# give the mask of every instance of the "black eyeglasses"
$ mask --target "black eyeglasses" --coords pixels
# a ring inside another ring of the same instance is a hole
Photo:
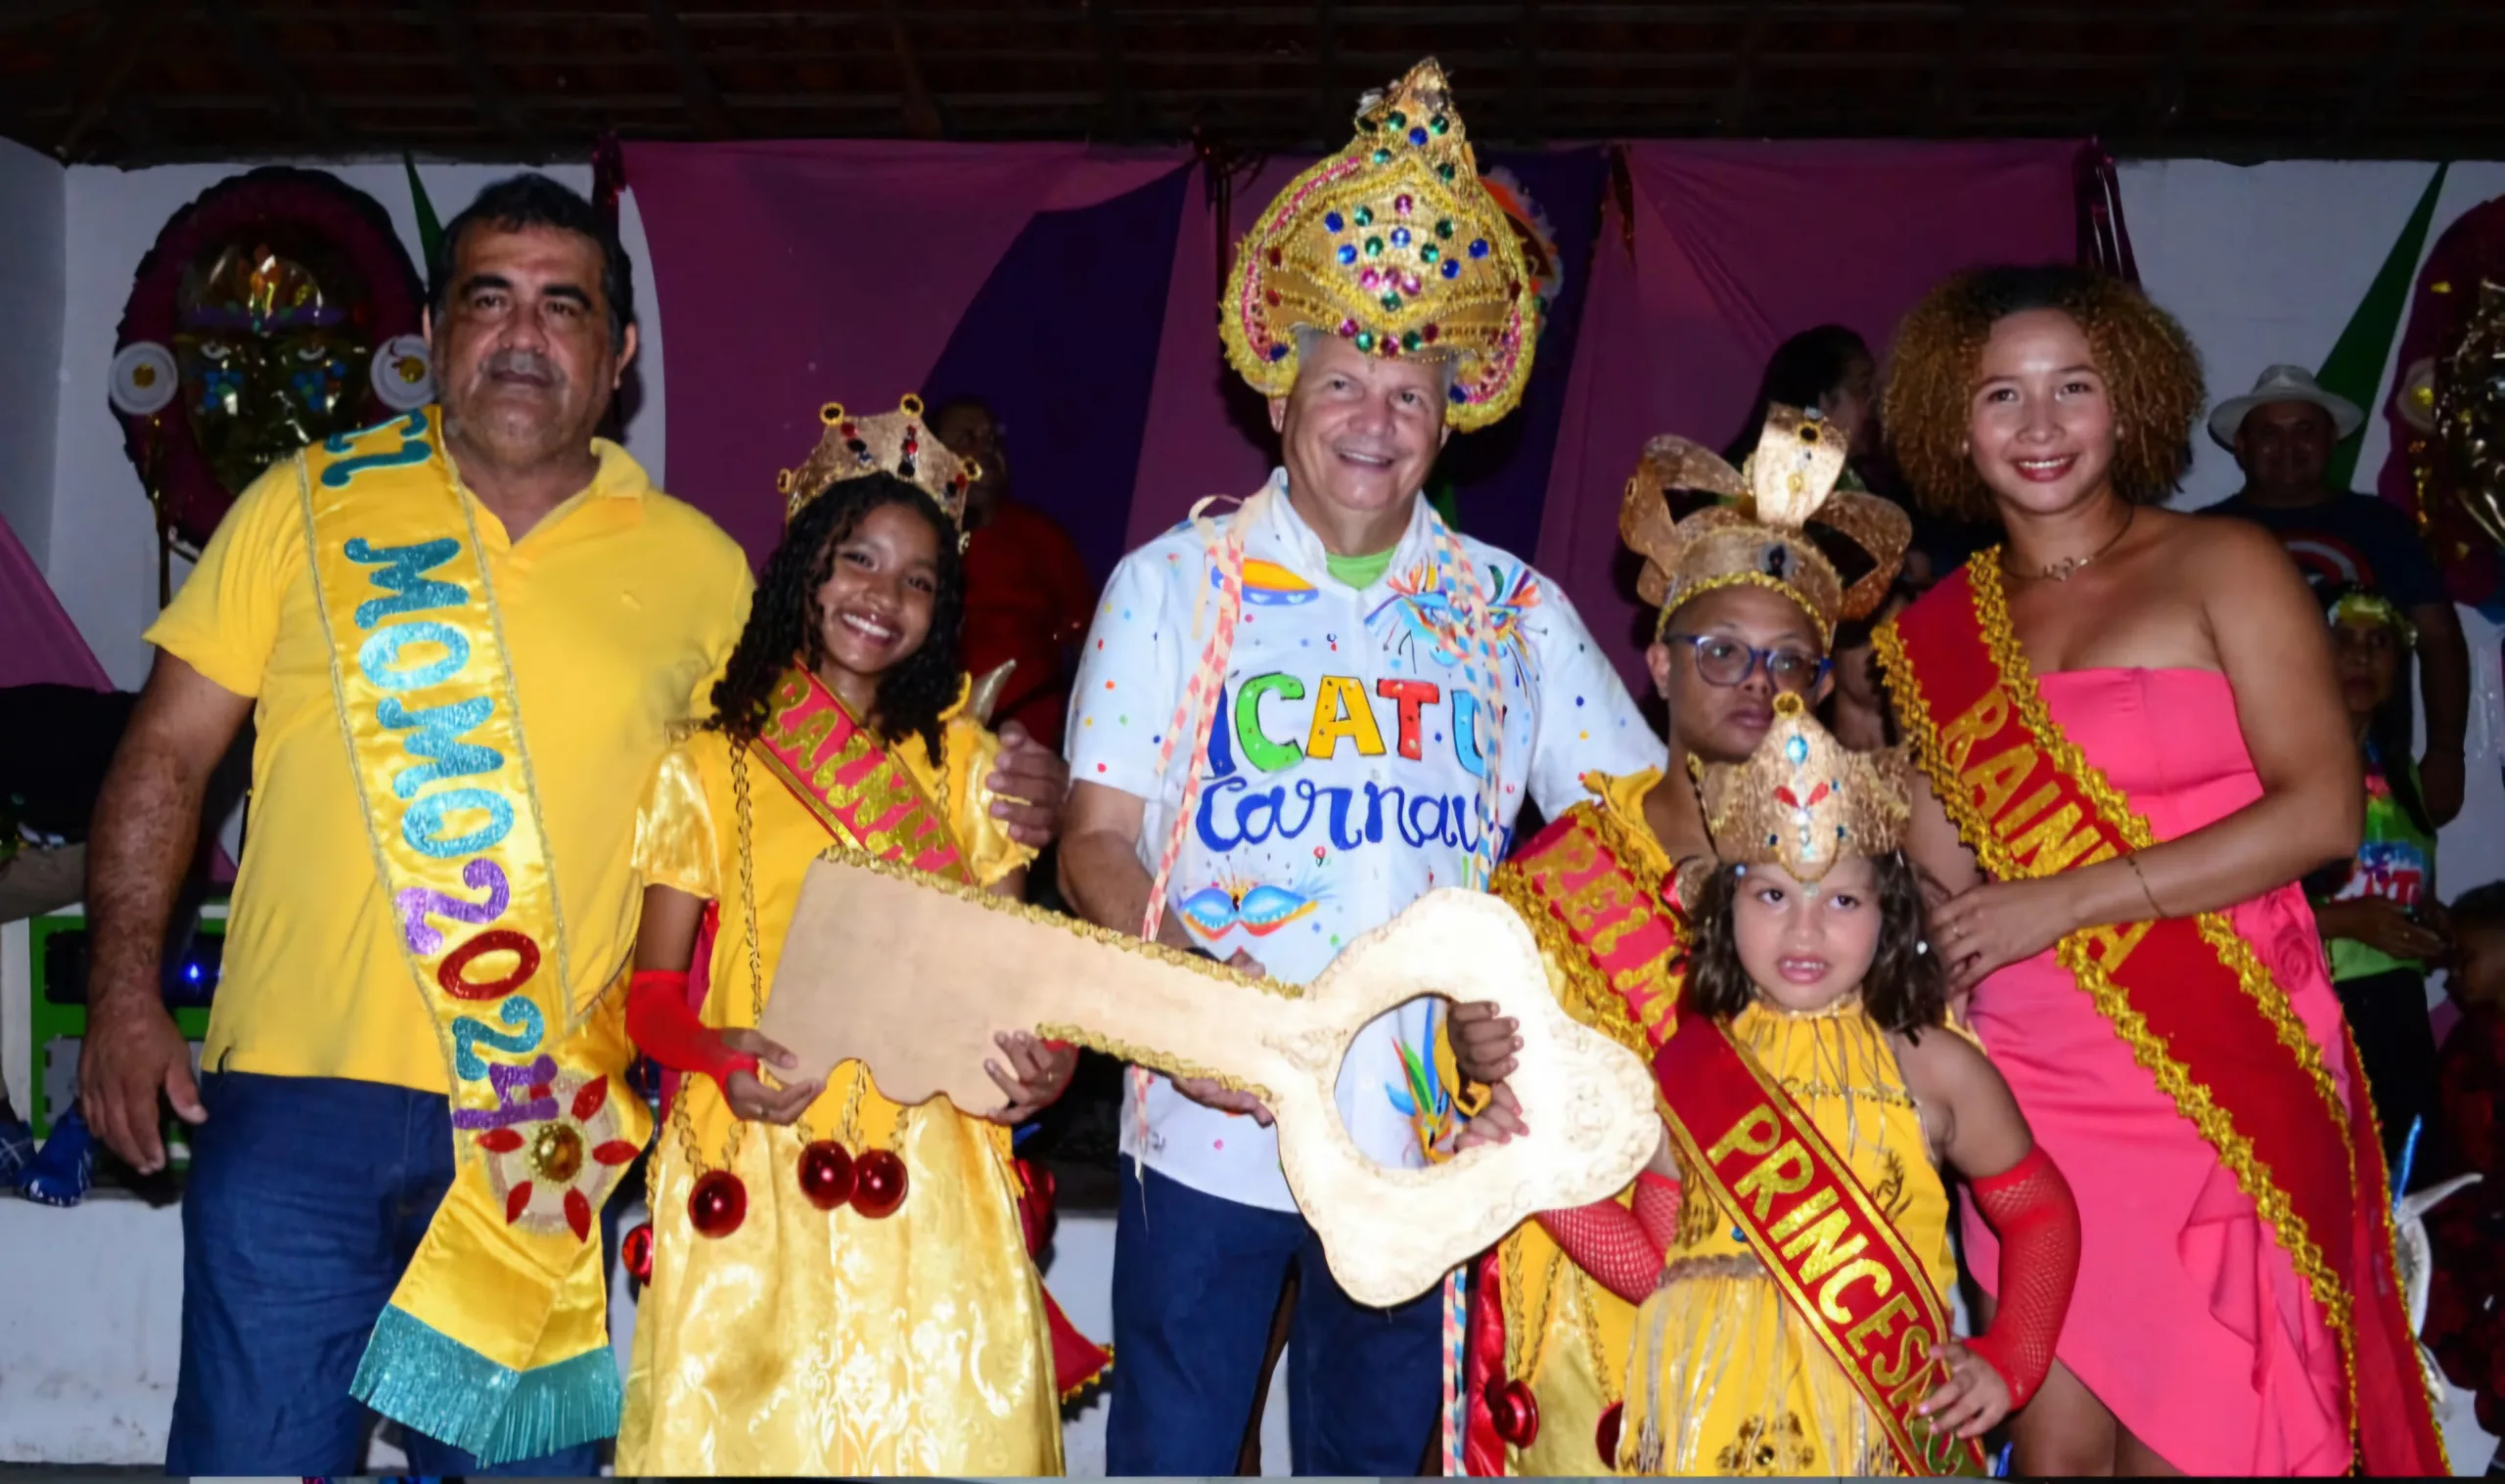
[[[1709,684],[1724,688],[1740,686],[1762,664],[1772,686],[1783,692],[1804,696],[1827,675],[1832,661],[1823,656],[1791,648],[1757,649],[1725,635],[1664,634],[1662,642],[1689,645],[1698,673]]]

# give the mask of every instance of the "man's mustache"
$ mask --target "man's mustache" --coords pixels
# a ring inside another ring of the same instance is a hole
[[[563,384],[565,379],[562,370],[552,358],[541,353],[523,350],[505,350],[492,353],[481,363],[481,373],[490,378],[519,381],[551,387]]]

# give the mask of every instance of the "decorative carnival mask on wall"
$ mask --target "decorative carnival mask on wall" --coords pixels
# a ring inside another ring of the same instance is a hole
[[[269,465],[310,442],[357,428],[432,400],[434,385],[421,328],[422,293],[416,272],[381,205],[326,172],[271,166],[222,181],[172,216],[140,265],[118,331],[109,397],[124,424],[125,445],[157,509],[160,534],[169,550],[194,551],[206,541],[232,501]]]
[[[2470,208],[2441,233],[2419,274],[2396,360],[2403,369],[2387,410],[2392,446],[2377,487],[2381,496],[2412,511],[2452,599],[2491,609],[2505,598],[2505,570],[2498,548],[2505,545],[2505,196]]]
[[[2436,363],[2433,384],[2434,432],[2450,471],[2452,491],[2466,512],[2493,541],[2505,546],[2505,285],[2483,279],[2478,286],[2472,310],[2452,352]]]

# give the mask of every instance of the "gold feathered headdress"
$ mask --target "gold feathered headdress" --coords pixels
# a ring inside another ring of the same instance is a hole
[[[1806,883],[1820,879],[1842,858],[1888,853],[1900,845],[1910,810],[1909,775],[1905,756],[1895,749],[1860,754],[1845,748],[1820,725],[1799,696],[1784,693],[1774,697],[1775,720],[1747,763],[1705,766],[1700,786],[1706,821],[1722,864],[1778,864],[1797,880]]]
[[[1300,328],[1340,336],[1367,354],[1453,361],[1445,420],[1464,431],[1493,424],[1517,406],[1529,375],[1537,330],[1538,296],[1512,222],[1479,178],[1475,155],[1439,66],[1430,58],[1388,90],[1362,100],[1351,144],[1298,175],[1268,206],[1240,246],[1221,304],[1221,333],[1231,364],[1263,396],[1284,397],[1295,384],[1300,356],[1294,333]]]
[[[961,527],[969,490],[980,473],[978,463],[957,456],[933,434],[924,421],[924,405],[918,396],[907,394],[896,412],[859,417],[848,414],[841,403],[827,403],[819,410],[825,432],[803,465],[778,475],[777,490],[787,497],[787,524],[833,483],[883,471],[919,487],[938,508],[953,527]]]
[[[1645,559],[1638,593],[1666,618],[1672,610],[1706,592],[1740,583],[1760,585],[1789,596],[1809,613],[1829,643],[1838,619],[1864,617],[1881,604],[1895,576],[1911,538],[1910,520],[1898,507],[1868,494],[1836,488],[1845,467],[1845,438],[1835,427],[1793,408],[1774,405],[1744,473],[1691,440],[1665,434],[1650,441],[1623,496],[1619,525],[1624,544]],[[1711,496],[1735,503],[1712,504],[1675,520],[1669,501],[1673,490]],[[1869,565],[1848,584],[1839,575],[1832,552]]]

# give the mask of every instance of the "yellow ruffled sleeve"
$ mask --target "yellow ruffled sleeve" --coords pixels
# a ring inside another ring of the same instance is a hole
[[[974,881],[987,888],[1013,871],[1028,865],[1038,852],[1014,840],[990,811],[996,797],[986,784],[1001,746],[996,736],[982,725],[960,713],[948,719],[944,736],[949,824]]]
[[[703,900],[716,900],[720,897],[717,837],[701,753],[723,751],[720,734],[706,731],[676,744],[663,755],[639,806],[633,862],[641,884],[667,886]]]

